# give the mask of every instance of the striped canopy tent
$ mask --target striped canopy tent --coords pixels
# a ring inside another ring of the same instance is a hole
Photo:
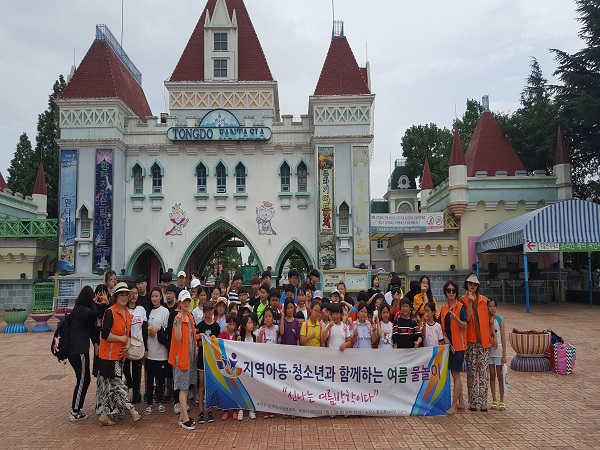
[[[476,254],[483,253],[489,251],[521,246],[531,243],[547,243],[551,244],[572,243],[600,243],[600,204],[582,200],[574,199],[553,204],[495,225],[480,236],[476,243]],[[528,253],[524,252],[524,270],[526,286],[526,294],[527,312],[529,312],[529,291],[527,257]],[[590,281],[590,305],[592,300],[591,263],[591,258],[588,253],[588,269]]]

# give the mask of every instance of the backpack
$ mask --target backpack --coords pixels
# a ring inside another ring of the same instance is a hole
[[[64,318],[58,324],[51,343],[51,353],[57,358],[59,362],[63,362],[65,364],[68,357],[70,344],[71,330],[71,321],[70,314],[66,314]]]

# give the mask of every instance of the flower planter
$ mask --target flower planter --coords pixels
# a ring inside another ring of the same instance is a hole
[[[511,369],[524,372],[539,372],[551,370],[550,363],[544,354],[551,345],[551,334],[548,332],[529,332],[525,333],[514,330],[509,333],[509,341],[513,349],[517,354],[511,361]]]
[[[41,332],[50,332],[51,329],[47,322],[53,315],[51,311],[50,313],[45,313],[41,314],[37,313],[32,313],[30,316],[36,323],[32,331],[32,332],[36,333]]]
[[[27,326],[23,325],[28,316],[28,312],[25,310],[20,310],[14,311],[6,310],[3,316],[5,321],[7,325],[4,330],[4,333],[24,333],[28,331]]]

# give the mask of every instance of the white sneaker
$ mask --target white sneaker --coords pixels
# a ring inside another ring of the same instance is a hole
[[[149,406],[145,409],[144,414],[147,415],[151,415],[152,413],[152,408],[153,407]]]
[[[238,421],[242,421],[243,419],[244,414],[243,410],[239,410],[238,412],[237,419]]]
[[[87,415],[81,411],[74,412],[72,409],[69,414],[69,420],[73,422],[75,422],[87,419]]]
[[[158,411],[159,413],[163,413],[166,412],[166,407],[164,405],[160,404],[158,407]]]
[[[249,411],[249,418],[253,420],[256,419],[256,415],[255,411]]]
[[[181,410],[180,403],[175,403],[174,406],[174,414],[179,414]]]

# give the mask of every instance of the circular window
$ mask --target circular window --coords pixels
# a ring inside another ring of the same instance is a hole
[[[403,175],[399,178],[398,183],[398,188],[403,189],[408,189],[410,185],[410,181],[408,177],[405,175]]]
[[[413,212],[413,210],[412,205],[406,202],[403,202],[398,206],[397,211],[399,213],[408,213]]]

